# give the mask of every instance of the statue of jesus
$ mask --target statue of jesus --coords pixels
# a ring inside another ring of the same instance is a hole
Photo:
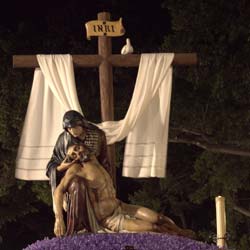
[[[116,192],[111,177],[97,159],[94,153],[85,144],[77,144],[69,146],[66,157],[62,164],[56,169],[59,171],[66,171],[58,186],[56,188],[54,194],[54,205],[55,221],[54,232],[56,236],[61,236],[65,234],[66,230],[63,215],[63,197],[71,182],[76,177],[80,178],[84,181],[95,218],[100,226],[114,232],[124,231],[137,232],[155,232],[166,233],[188,237],[193,237],[194,233],[190,230],[180,228],[168,217],[157,213],[150,209],[135,205],[127,204],[116,198]]]

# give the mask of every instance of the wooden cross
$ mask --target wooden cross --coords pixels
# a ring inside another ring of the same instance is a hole
[[[100,87],[101,109],[101,113],[102,121],[109,121],[114,120],[114,112],[113,89],[113,78],[112,67],[138,67],[140,60],[140,54],[130,54],[128,55],[112,54],[112,49],[111,38],[107,36],[98,36],[98,55],[72,55],[73,61],[75,67],[99,67],[99,81]],[[13,68],[34,68],[39,66],[36,55],[13,55]],[[197,57],[196,53],[179,53],[181,54],[174,54],[173,65],[193,65],[197,64]],[[115,154],[114,145],[108,147],[108,153],[111,166],[111,174],[115,185],[116,181]],[[110,13],[102,12],[98,14],[98,20],[106,21],[110,21]]]

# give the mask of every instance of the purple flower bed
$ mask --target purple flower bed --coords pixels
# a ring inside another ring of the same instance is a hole
[[[113,234],[88,234],[57,238],[47,239],[42,240],[34,243],[30,245],[23,250],[218,250],[218,247],[214,245],[209,245],[205,243],[178,236],[170,236],[166,234],[142,233],[117,233]]]

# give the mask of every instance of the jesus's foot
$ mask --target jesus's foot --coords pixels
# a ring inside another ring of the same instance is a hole
[[[159,226],[163,233],[164,232],[175,235],[177,235],[185,237],[192,239],[196,239],[196,235],[195,232],[189,229],[184,229],[180,228],[175,225],[172,225],[168,223],[164,224]]]

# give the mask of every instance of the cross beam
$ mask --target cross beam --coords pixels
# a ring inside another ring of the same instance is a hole
[[[112,67],[138,67],[140,60],[141,54],[132,54],[126,55],[112,54],[112,49],[111,38],[106,36],[98,36],[98,55],[73,55],[73,62],[75,67],[99,67],[99,81],[100,87],[101,109],[102,121],[114,120],[113,88],[113,78]],[[35,55],[13,55],[13,68],[32,68],[39,67],[37,59]],[[173,65],[193,65],[197,64],[197,57],[196,53],[178,53],[174,55]],[[116,182],[115,153],[114,146],[109,146],[108,151],[109,158],[111,165],[111,170],[110,172],[114,181],[114,185]],[[110,13],[102,12],[98,14],[98,20],[106,21],[110,21]]]
[[[139,65],[141,54],[130,54],[126,55],[114,54],[106,58],[106,59],[112,66],[117,67],[138,67]],[[73,63],[75,67],[81,67],[85,68],[92,67],[98,67],[104,59],[104,57],[97,55],[72,55],[73,59]],[[13,68],[31,68],[40,67],[37,60],[36,55],[13,55]],[[197,53],[176,53],[174,57],[172,65],[182,66],[181,65],[185,66],[197,65]]]

